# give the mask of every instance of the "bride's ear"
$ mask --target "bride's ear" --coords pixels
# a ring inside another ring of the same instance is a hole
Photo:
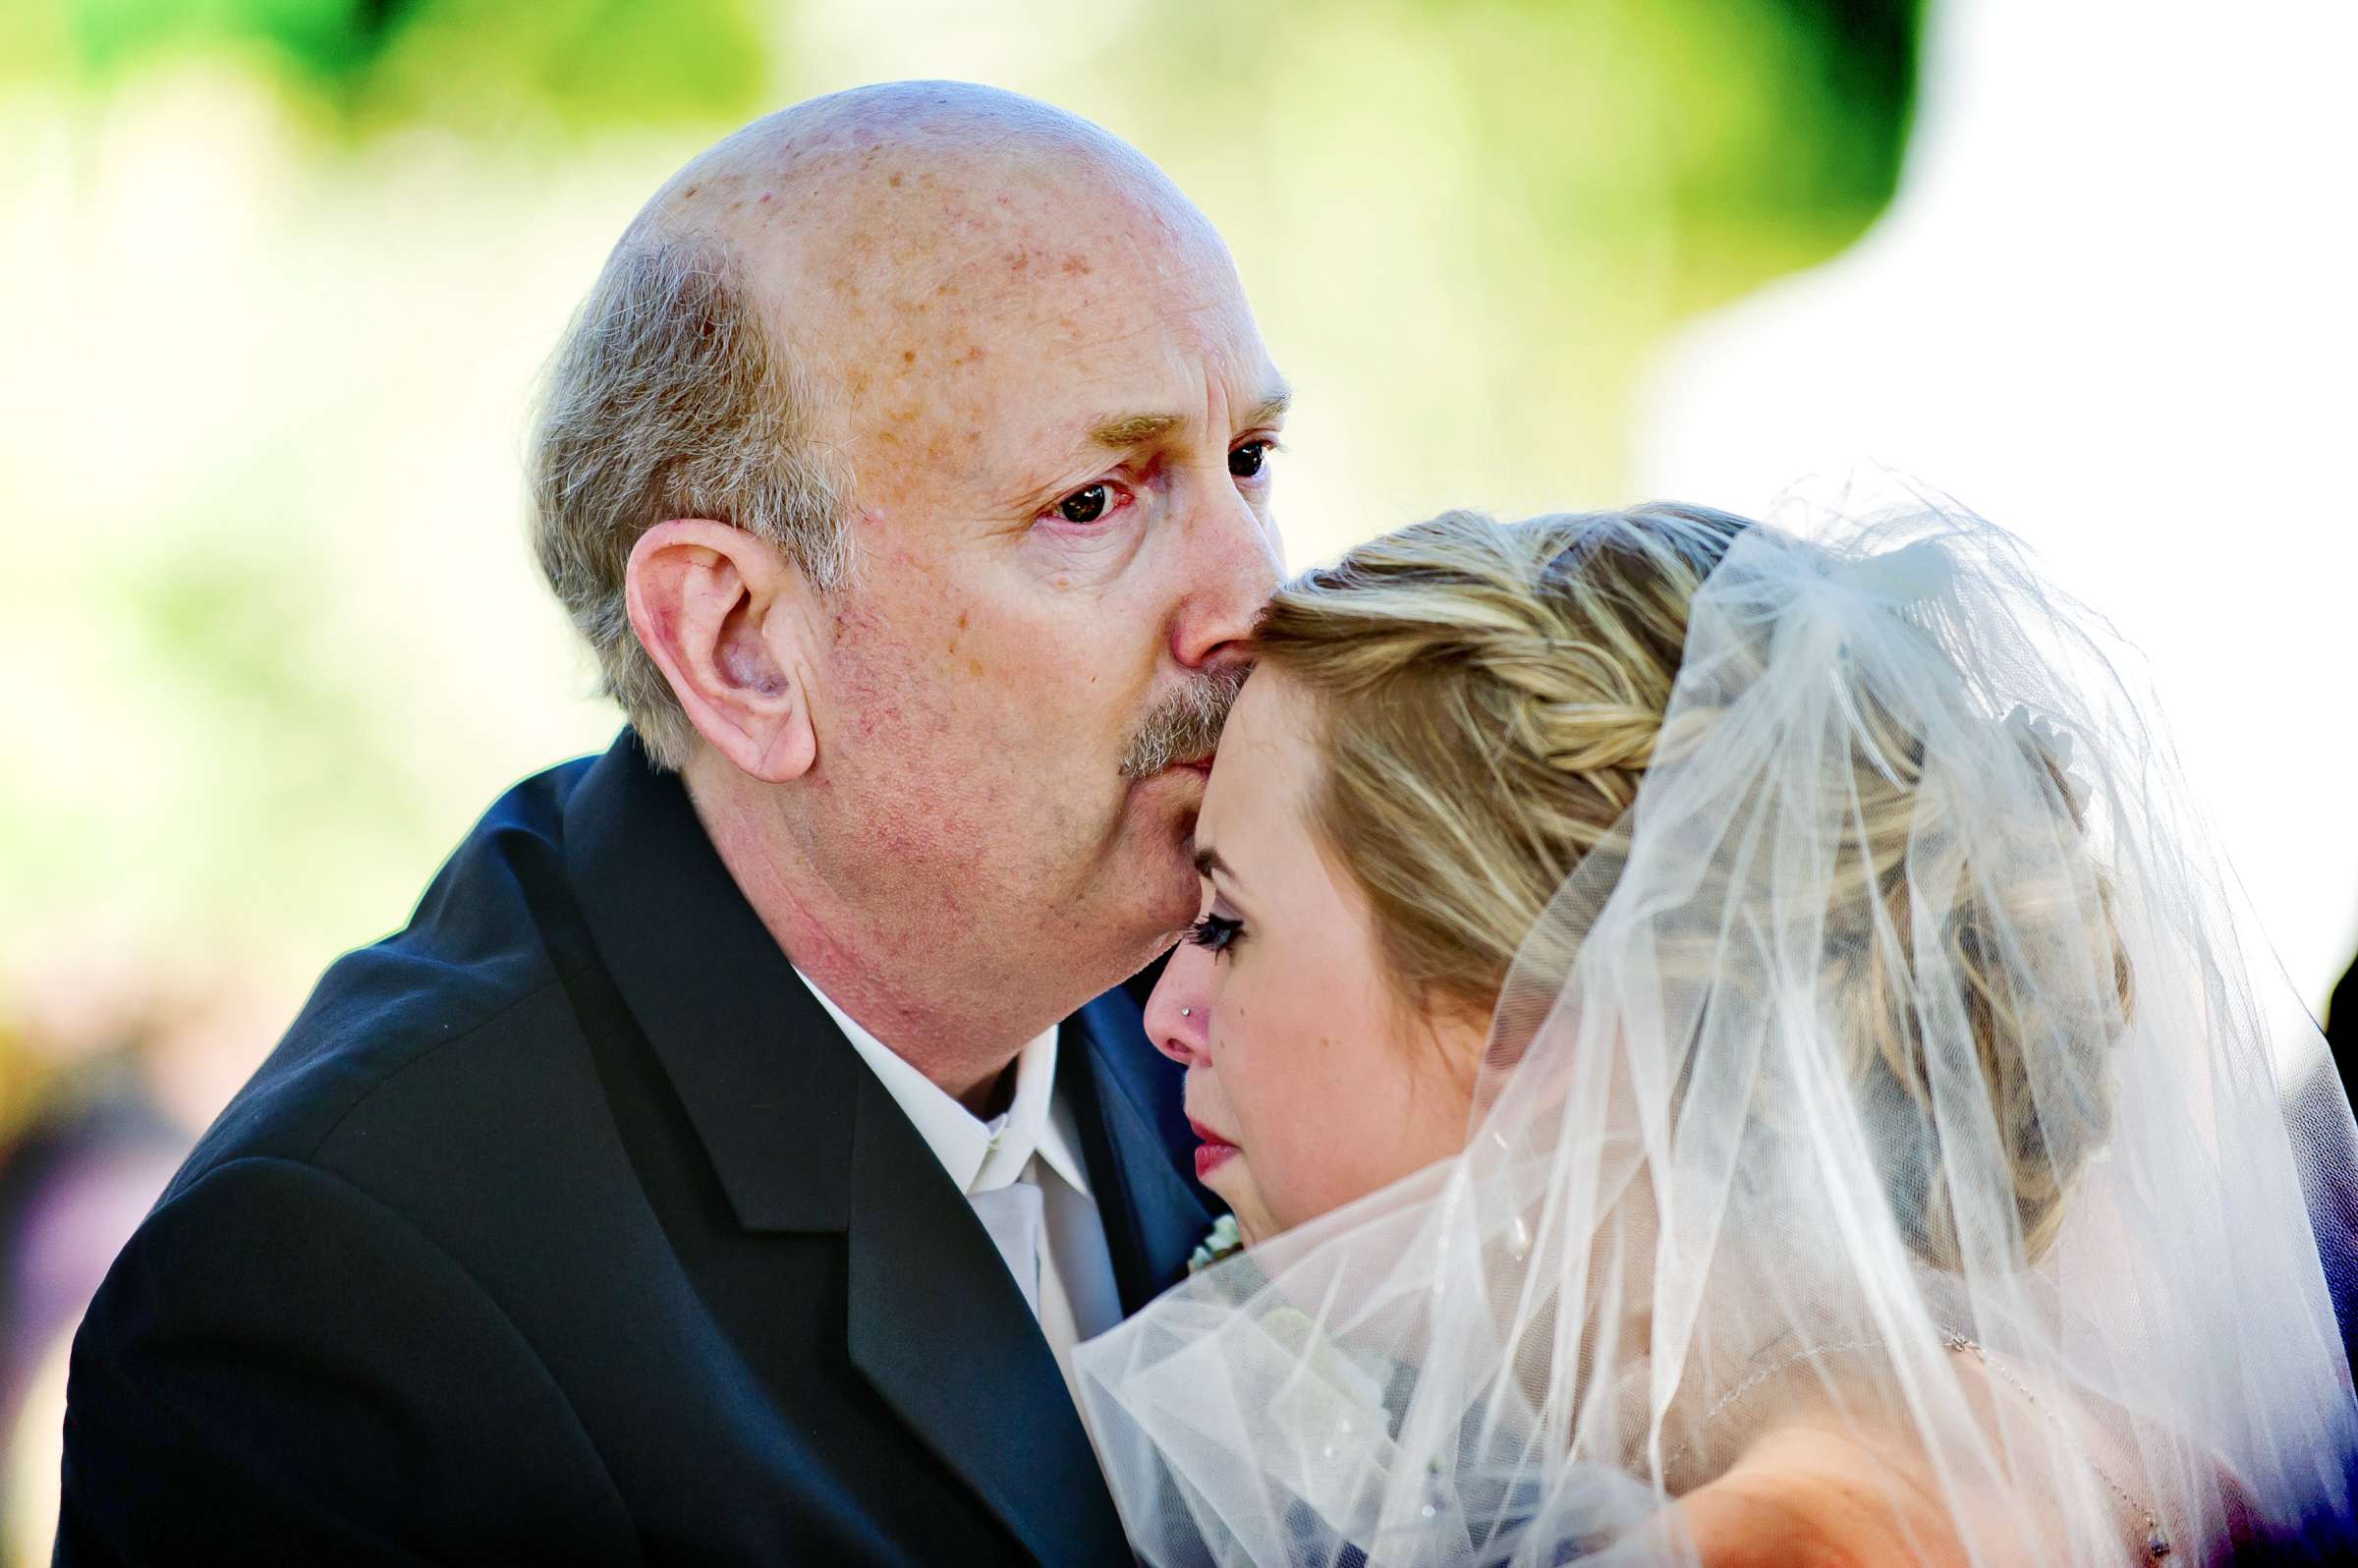
[[[785,782],[804,775],[815,760],[816,745],[810,704],[812,594],[801,571],[776,547],[734,526],[706,519],[674,519],[649,528],[633,549],[626,571],[626,603],[632,627],[702,739],[744,773],[766,782]]]

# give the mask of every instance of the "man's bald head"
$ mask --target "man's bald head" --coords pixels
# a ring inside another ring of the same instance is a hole
[[[735,259],[770,329],[819,375],[859,398],[898,364],[929,377],[943,368],[915,338],[959,336],[961,354],[974,345],[946,318],[1046,321],[1076,307],[1106,260],[1146,260],[1139,284],[1191,267],[1230,280],[1234,271],[1215,230],[1166,177],[1138,151],[1088,121],[1033,99],[982,85],[926,82],[873,85],[813,100],[759,120],[693,161],[650,201],[639,220],[646,233],[717,243]]]
[[[864,218],[888,214],[899,222],[930,216],[946,225],[941,237],[952,240],[960,213],[926,213],[926,192],[991,193],[1010,186],[1121,191],[1132,200],[1160,206],[1173,217],[1203,225],[1192,204],[1150,160],[1097,126],[1050,105],[1000,89],[948,82],[913,82],[864,87],[807,101],[756,121],[692,160],[648,202],[638,223],[660,231],[720,233],[744,239],[785,229],[815,240],[856,237]]]
[[[545,574],[599,660],[605,683],[661,762],[678,767],[695,746],[693,729],[629,627],[624,585],[633,546],[653,524],[684,515],[728,521],[778,546],[821,588],[840,583],[852,557],[846,529],[864,447],[898,461],[958,462],[975,420],[956,401],[985,357],[1027,333],[1085,335],[1092,294],[1176,281],[1182,302],[1234,292],[1234,271],[1211,225],[1144,155],[1093,124],[1031,98],[973,84],[926,82],[877,84],[812,100],[758,120],[699,155],[657,193],[625,233],[553,362],[531,458],[535,546]]]

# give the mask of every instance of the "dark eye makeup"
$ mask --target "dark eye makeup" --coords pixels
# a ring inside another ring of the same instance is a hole
[[[1243,926],[1242,921],[1207,913],[1188,928],[1186,940],[1215,955],[1222,953],[1241,937]]]

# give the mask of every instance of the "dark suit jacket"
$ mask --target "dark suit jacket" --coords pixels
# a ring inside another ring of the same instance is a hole
[[[1126,1563],[1116,1514],[1043,1338],[986,1234],[917,1133],[802,984],[720,865],[676,779],[653,772],[628,732],[609,754],[532,778],[496,804],[434,882],[406,931],[335,964],[279,1047],[209,1131],[108,1274],[73,1348],[59,1562]],[[1058,1081],[1074,1104],[1124,1307],[1133,1311],[1179,1276],[1210,1214],[1188,1175],[1175,1071],[1143,1038],[1136,1002],[1117,990],[1063,1025]]]

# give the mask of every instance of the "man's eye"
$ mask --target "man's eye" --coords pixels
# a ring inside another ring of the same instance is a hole
[[[1111,505],[1111,495],[1108,485],[1097,483],[1083,488],[1064,498],[1058,505],[1058,513],[1064,520],[1076,524],[1090,524],[1100,520]]]
[[[1265,465],[1266,457],[1273,443],[1265,439],[1249,442],[1232,450],[1229,456],[1229,468],[1233,476],[1248,478],[1259,476]]]

